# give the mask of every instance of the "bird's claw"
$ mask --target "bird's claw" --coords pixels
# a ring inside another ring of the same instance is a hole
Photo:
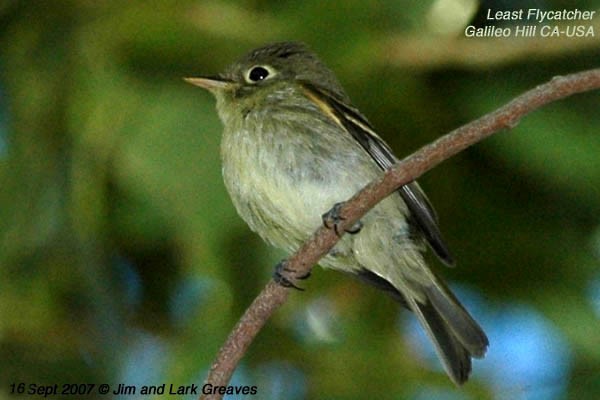
[[[310,271],[304,275],[291,277],[290,274],[295,274],[297,270],[290,269],[287,267],[288,263],[285,259],[276,265],[275,270],[273,274],[273,278],[275,282],[284,287],[289,288],[293,288],[297,290],[304,291],[304,289],[294,284],[290,278],[298,280],[302,280],[306,279],[311,275]]]
[[[341,215],[341,209],[344,204],[345,203],[341,202],[335,204],[331,209],[322,215],[322,220],[325,227],[329,229],[333,229],[337,236],[341,236],[339,232],[339,224],[346,218]],[[345,232],[351,234],[355,234],[359,233],[363,226],[362,222],[359,220],[351,227],[345,230]]]

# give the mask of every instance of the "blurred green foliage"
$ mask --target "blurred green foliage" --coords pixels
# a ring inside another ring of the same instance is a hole
[[[539,46],[555,46],[553,39],[531,40],[531,48],[516,59],[501,60],[512,40],[463,39],[460,34],[436,37],[428,31],[426,20],[433,2],[209,1],[30,1],[0,0],[0,399],[10,398],[11,383],[201,383],[213,358],[234,323],[268,279],[274,264],[285,255],[268,248],[237,218],[220,178],[219,144],[221,127],[210,95],[184,83],[181,77],[215,73],[251,48],[275,40],[304,40],[335,70],[353,100],[401,157],[448,131],[497,108],[520,93],[557,75],[599,66],[599,38],[574,39],[548,54],[539,54]],[[600,94],[596,91],[560,101],[526,118],[514,129],[497,135],[442,164],[420,180],[440,214],[442,229],[458,261],[458,268],[442,272],[449,280],[470,286],[490,306],[520,303],[530,306],[546,318],[567,341],[572,357],[564,397],[588,399],[600,397],[600,311],[593,309],[600,294],[589,287],[600,280]],[[416,398],[422,387],[442,388],[457,398],[497,398],[493,384],[477,373],[487,361],[475,362],[473,380],[458,391],[440,371],[428,368],[397,326],[409,319],[390,299],[339,274],[316,269],[304,293],[295,293],[254,342],[234,382],[259,386],[263,398],[380,399]],[[415,62],[394,50],[425,38],[432,48],[455,52],[454,57],[430,59],[425,47],[416,46]],[[482,44],[501,61],[461,64],[460,54]],[[316,311],[332,323],[324,337],[304,330]],[[573,8],[571,1],[534,2],[548,9]],[[599,1],[580,1],[577,8],[597,11]],[[503,352],[492,336],[490,351]],[[593,22],[599,36],[599,15]],[[514,389],[527,395],[528,387]]]

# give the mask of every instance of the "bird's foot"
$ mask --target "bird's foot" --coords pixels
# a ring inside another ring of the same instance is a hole
[[[345,218],[341,214],[341,209],[345,202],[341,202],[336,204],[328,211],[322,215],[323,224],[326,228],[334,230],[337,236],[341,236],[339,230],[339,225]],[[363,226],[362,222],[359,220],[351,227],[345,230],[345,232],[351,234],[355,234],[359,233]]]
[[[282,260],[276,265],[275,270],[273,274],[273,278],[275,282],[284,287],[289,288],[293,288],[304,292],[304,289],[295,285],[291,280],[304,280],[311,276],[311,272],[310,271],[303,275],[298,276],[294,276],[297,272],[296,270],[288,268],[288,263],[286,260]]]

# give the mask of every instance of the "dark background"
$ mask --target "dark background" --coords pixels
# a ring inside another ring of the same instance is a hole
[[[591,21],[572,21],[559,26],[595,26],[595,38],[466,39],[462,31],[471,20],[484,27],[487,7],[600,10],[599,1],[489,1],[482,5],[467,1],[304,2],[278,1],[20,1],[0,0],[0,399],[10,398],[11,383],[201,384],[218,349],[245,308],[266,283],[276,262],[285,256],[261,243],[236,214],[221,183],[219,154],[220,126],[211,95],[182,81],[181,77],[216,73],[245,52],[273,40],[305,40],[336,73],[353,100],[400,157],[455,128],[497,108],[524,91],[556,76],[600,66],[600,14]],[[419,180],[439,212],[442,230],[459,263],[450,271],[431,259],[489,334],[491,344],[486,359],[475,362],[471,380],[460,390],[450,383],[413,317],[381,293],[334,272],[316,268],[304,292],[294,292],[256,339],[231,384],[257,386],[260,399],[596,399],[600,397],[600,96],[597,90],[552,104],[523,119],[515,128],[498,134],[438,166]]]

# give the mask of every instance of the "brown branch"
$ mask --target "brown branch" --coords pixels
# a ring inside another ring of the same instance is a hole
[[[345,218],[339,226],[341,232],[350,227],[369,210],[384,198],[395,191],[401,186],[414,180],[443,161],[500,130],[513,127],[527,114],[546,104],[575,94],[600,88],[600,68],[566,76],[558,77],[523,94],[496,111],[453,131],[402,160],[375,181],[368,185],[342,206],[341,213]],[[288,289],[270,281],[248,309],[233,330],[218,354],[205,383],[215,386],[226,386],[235,368],[254,338],[274,311],[285,302],[289,293]],[[333,248],[339,239],[333,230],[321,227],[303,245],[298,251],[288,258],[287,268],[294,271],[295,277],[307,274],[317,262]],[[201,395],[200,399],[219,399],[223,396],[219,394]],[[294,277],[289,277],[290,281],[294,282]]]

